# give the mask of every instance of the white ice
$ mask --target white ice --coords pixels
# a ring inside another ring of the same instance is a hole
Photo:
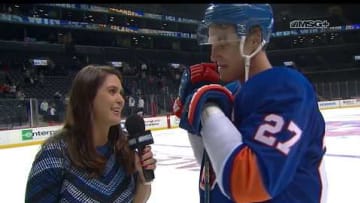
[[[198,183],[199,167],[195,161],[185,131],[178,129],[173,129],[157,131],[153,131],[154,142],[153,150],[158,162],[157,168],[155,172],[155,179],[152,184],[152,194],[148,203],[199,203],[198,190]],[[360,195],[358,194],[360,183],[360,126],[357,130],[358,134],[346,134],[339,136],[326,136],[327,154],[325,161],[329,185],[328,192],[328,203],[355,203],[360,202]],[[19,203],[24,202],[24,193],[28,174],[34,157],[40,146],[35,145],[31,146],[6,149],[0,149],[0,163],[2,163],[0,169],[0,203]],[[342,109],[326,110],[322,111],[326,121],[330,121],[351,120],[360,122],[360,108],[352,108],[350,109]]]

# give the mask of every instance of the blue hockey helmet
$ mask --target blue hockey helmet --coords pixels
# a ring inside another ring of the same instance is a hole
[[[262,39],[267,43],[269,42],[274,23],[273,16],[272,7],[268,4],[212,4],[205,10],[204,20],[200,23],[197,34],[197,38],[200,45],[208,44],[212,44],[216,42],[216,39],[209,39],[209,35],[208,30],[209,26],[213,24],[226,24],[235,25],[237,37],[238,38],[247,34],[253,26],[260,26],[262,33]]]

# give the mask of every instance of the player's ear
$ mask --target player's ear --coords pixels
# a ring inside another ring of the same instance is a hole
[[[247,56],[248,55],[252,53],[260,46],[262,39],[262,35],[261,28],[258,26],[254,26],[256,27],[251,28],[248,33],[245,42],[244,48],[244,52]]]
[[[249,39],[249,44],[250,50],[255,51],[256,48],[257,50],[257,48],[261,43],[262,39],[262,35],[261,28],[258,26],[256,26],[250,29],[247,39],[248,37]]]

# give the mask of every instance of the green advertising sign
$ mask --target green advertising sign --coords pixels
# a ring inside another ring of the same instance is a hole
[[[27,130],[22,130],[22,139],[23,141],[28,140],[32,140],[33,138],[33,136],[32,129],[25,129]]]

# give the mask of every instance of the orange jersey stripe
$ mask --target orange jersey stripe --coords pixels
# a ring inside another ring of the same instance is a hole
[[[265,188],[262,179],[257,163],[256,157],[249,147],[244,147],[236,156],[234,160],[230,180],[230,188],[233,199],[237,202],[245,203],[246,202],[257,202],[264,201],[270,199],[270,196]]]

